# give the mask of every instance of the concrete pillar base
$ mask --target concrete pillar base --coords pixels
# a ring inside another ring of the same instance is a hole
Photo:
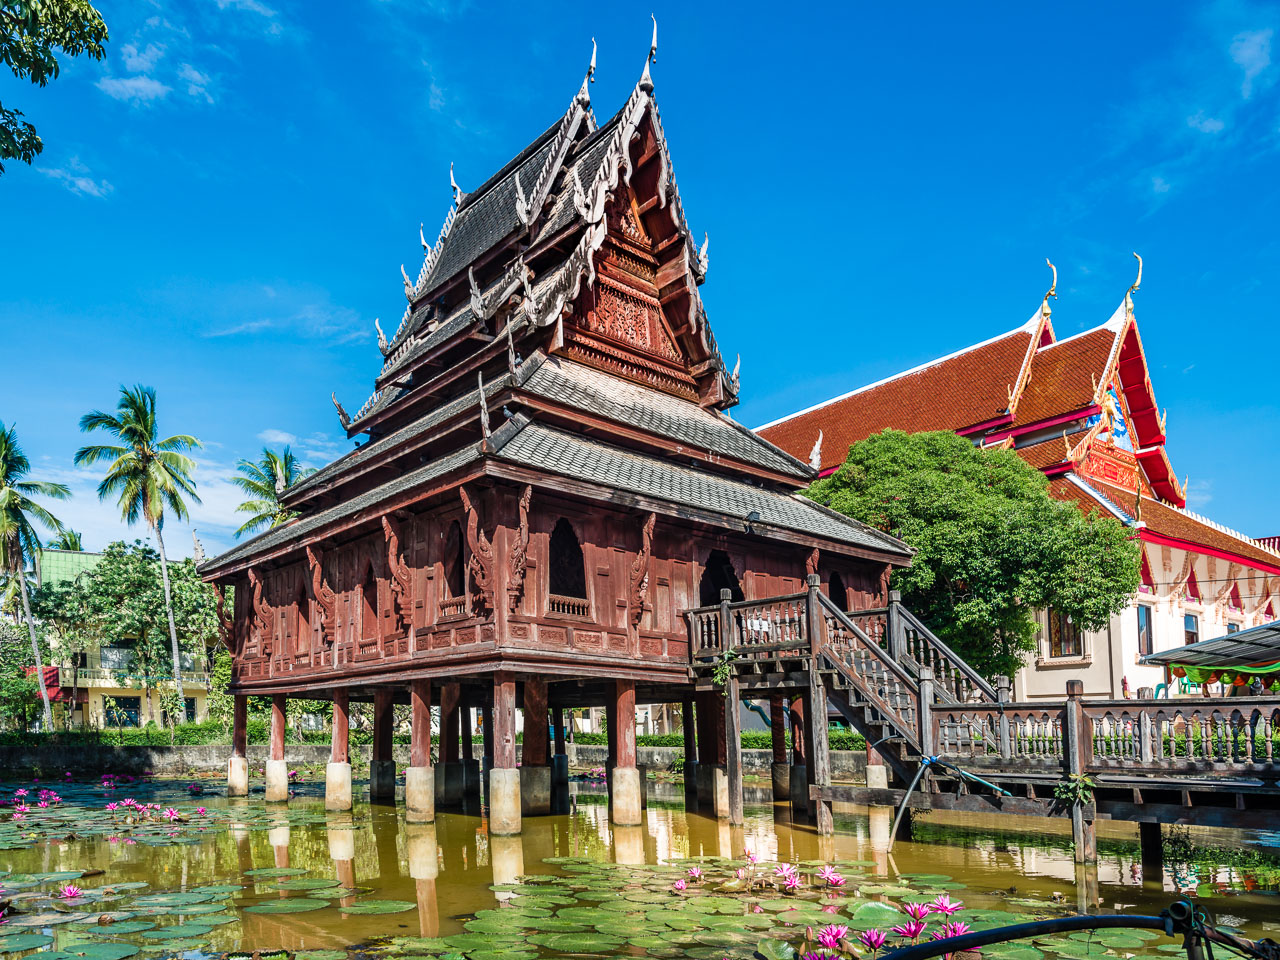
[[[405,782],[406,821],[412,823],[432,823],[435,818],[435,776],[432,766],[415,767],[411,766],[406,769]]]
[[[396,768],[394,760],[373,760],[370,764],[369,787],[370,800],[395,801],[395,786]]]
[[[333,811],[351,810],[352,806],[352,773],[350,764],[345,762],[338,763],[330,762],[326,767],[325,809]]]
[[[268,760],[265,765],[266,787],[265,799],[269,802],[283,802],[288,800],[289,784],[287,761],[281,760]]]
[[[796,811],[808,813],[809,803],[807,777],[807,767],[802,764],[792,764],[790,772],[790,779],[789,783],[791,804]]]
[[[547,766],[526,766],[519,767],[521,794],[521,816],[542,815],[549,814],[551,809],[551,768]]]
[[[638,769],[634,767],[626,768],[616,766],[613,770],[612,785],[612,823],[622,826],[636,826],[643,823],[642,806],[642,785]]]
[[[248,766],[246,757],[233,756],[228,759],[227,786],[227,796],[232,797],[248,796]]]
[[[772,795],[775,801],[785,801],[790,799],[790,778],[791,766],[787,762],[779,763],[775,762],[771,766]]]
[[[888,766],[883,764],[875,764],[866,766],[866,784],[869,789],[888,789]]]
[[[519,768],[500,768],[494,767],[489,772],[489,832],[491,836],[512,836],[521,833],[521,781]]]

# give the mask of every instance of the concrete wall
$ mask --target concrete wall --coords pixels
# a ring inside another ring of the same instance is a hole
[[[186,773],[225,771],[231,747],[216,744],[178,746],[44,745],[36,747],[0,746],[0,777],[24,776],[38,770],[41,777],[60,775],[68,769],[76,773],[108,772],[139,775],[147,771],[163,776],[179,776]],[[865,753],[861,751],[831,751],[833,778],[837,780],[859,780],[865,778]],[[327,763],[331,752],[328,745],[286,744],[285,757],[290,764],[321,765]],[[683,753],[683,747],[637,747],[638,761],[653,771],[668,769]],[[570,744],[570,765],[585,768],[605,765],[608,747]],[[742,750],[744,772],[749,776],[769,777],[772,759],[771,750]],[[357,778],[366,775],[371,747],[352,745],[351,757]],[[254,773],[267,759],[267,745],[249,745],[248,752],[250,768]],[[400,766],[408,766],[409,746],[397,744],[394,748],[394,758]]]

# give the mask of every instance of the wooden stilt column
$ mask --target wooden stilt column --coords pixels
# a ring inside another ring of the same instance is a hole
[[[696,713],[698,736],[697,788],[700,808],[719,818],[727,818],[729,814],[729,797],[726,767],[725,698],[720,691],[702,691],[697,694],[697,708]]]
[[[486,774],[488,770],[492,768],[494,755],[493,724],[493,708],[487,704],[482,708],[483,742],[483,768]]]
[[[269,757],[265,765],[266,781],[266,800],[270,802],[281,802],[288,800],[288,775],[284,752],[286,713],[286,696],[282,694],[275,694],[272,699]]]
[[[1068,776],[1083,776],[1087,771],[1092,759],[1092,728],[1083,708],[1083,682],[1079,680],[1068,680],[1066,684],[1067,697],[1064,736],[1064,753]],[[1093,817],[1093,804],[1073,803],[1071,812],[1075,863],[1097,864],[1096,827]]]
[[[686,800],[686,806],[697,804],[698,734],[694,703],[694,699],[687,699],[682,702],[681,712],[684,747],[684,764],[683,771]]]
[[[352,783],[349,756],[349,699],[346,689],[335,689],[332,699],[331,757],[326,769],[326,782],[325,805],[327,810],[349,810],[352,806]]]
[[[247,698],[242,695],[235,695],[233,699],[233,722],[231,755],[228,761],[227,791],[229,797],[248,796],[247,738]]]
[[[494,674],[492,735],[493,739],[493,766],[489,773],[489,833],[500,836],[518,834],[521,830],[520,780],[516,760],[515,705],[515,679],[510,673],[500,671]]]
[[[820,605],[820,577],[811,573],[807,578],[808,595],[807,608],[811,663],[808,673],[807,718],[807,779],[810,786],[809,808],[815,820],[818,835],[831,835],[834,831],[831,801],[821,794],[831,784],[828,708],[825,684],[818,670],[820,660],[819,651],[826,628]]]
[[[791,767],[789,775],[790,800],[794,815],[806,815],[809,809],[808,794],[808,775],[806,757],[807,729],[805,703],[805,696],[794,698],[790,706],[790,717],[792,736]]]
[[[434,773],[431,763],[431,683],[424,679],[417,679],[410,682],[411,732],[410,765],[406,771],[406,821],[420,823],[433,822],[435,813],[435,794]]]
[[[436,806],[453,809],[461,805],[464,793],[465,775],[460,753],[461,723],[460,707],[461,695],[460,683],[444,683],[441,692],[440,715],[441,742],[439,748],[440,762],[435,771]]]
[[[562,707],[557,706],[552,709],[552,726],[554,734],[554,752],[551,757],[551,777],[552,811],[558,814],[568,813],[568,794],[569,760],[567,753],[566,736],[564,724],[564,711]]]
[[[623,827],[642,824],[642,784],[637,767],[635,729],[635,682],[631,680],[616,680],[614,694],[614,717],[611,722],[611,739],[614,745],[614,764],[612,786],[612,822]]]
[[[787,706],[784,696],[779,693],[772,696],[770,700],[770,725],[772,754],[771,775],[773,799],[777,801],[790,799],[790,767],[787,756],[786,734],[788,725]]]
[[[480,760],[474,756],[474,752],[471,704],[471,697],[465,687],[461,693],[458,713],[459,718],[461,766],[462,772],[462,800],[465,807],[479,806],[481,799],[481,767]]]
[[[725,721],[726,773],[728,792],[728,818],[731,825],[740,826],[744,821],[743,777],[741,749],[741,713],[739,680],[735,672],[725,682]]]
[[[521,811],[524,816],[549,814],[551,806],[551,772],[548,762],[547,684],[544,678],[528,678],[523,685],[523,730],[522,761],[520,769],[521,787]]]
[[[394,716],[393,690],[388,687],[378,687],[374,695],[374,724],[372,758],[370,768],[370,800],[395,800],[395,764],[392,755],[392,740]]]

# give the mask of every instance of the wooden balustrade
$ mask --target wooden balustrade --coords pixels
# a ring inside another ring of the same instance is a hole
[[[1240,767],[1271,768],[1280,774],[1280,703],[1273,698],[1190,698],[1186,699],[1097,701],[1087,702],[1084,709],[1092,730],[1092,765],[1098,769],[1143,767],[1176,770],[1211,772]]]
[[[586,619],[590,619],[590,604],[587,599],[581,598],[547,594],[548,613],[555,615]]]
[[[463,617],[467,615],[467,608],[465,596],[460,596],[441,599],[438,604],[439,618],[442,619]]]
[[[685,612],[691,643],[691,654],[695,659],[716,656],[731,647],[739,657],[761,657],[809,648],[807,620],[807,594],[796,594],[759,601],[744,601],[697,608]],[[721,616],[727,610],[729,627],[727,642]]]
[[[1061,702],[1048,704],[1020,703],[963,703],[934,705],[932,712],[935,747],[939,756],[962,758],[981,757],[1057,767],[1062,765],[1067,747],[1066,736],[1065,705]]]

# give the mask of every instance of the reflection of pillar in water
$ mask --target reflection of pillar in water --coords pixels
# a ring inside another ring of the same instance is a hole
[[[634,865],[643,864],[645,859],[644,849],[645,829],[639,826],[632,826],[614,825],[613,832],[614,860],[619,864]]]
[[[241,874],[253,868],[249,826],[245,823],[232,821],[229,825],[229,832],[235,843],[237,851],[237,858]]]
[[[886,876],[888,872],[888,852],[895,809],[887,806],[872,806],[868,808],[869,822],[869,840],[872,847],[877,875]]]
[[[289,854],[290,828],[288,824],[274,826],[268,833],[269,844],[273,847],[275,867],[289,868]]]
[[[489,852],[494,884],[504,884],[513,883],[525,873],[523,843],[519,835],[489,835]]]
[[[727,819],[716,819],[715,827],[716,848],[714,854],[716,856],[733,859],[733,829]]]
[[[794,833],[792,811],[790,804],[776,804],[773,808],[774,831],[777,841],[777,861],[782,862],[790,861],[795,858],[794,843]]]
[[[818,858],[828,862],[832,861],[836,859],[836,851],[834,834],[818,834],[818,847],[819,853]]]
[[[1157,822],[1140,822],[1138,825],[1139,831],[1142,879],[1145,888],[1157,890],[1162,890],[1164,885],[1164,863],[1161,825]]]
[[[400,824],[398,817],[388,812],[380,815],[376,812],[371,821],[378,863],[380,878],[384,884],[400,876],[400,867],[397,843]]]
[[[406,842],[410,876],[415,882],[421,937],[438,937],[439,919],[436,892],[436,879],[438,872],[438,848],[435,824],[408,823],[405,828]]]
[[[354,856],[354,828],[348,823],[343,826],[330,826],[327,830],[327,838],[330,857],[334,863],[335,877],[342,887],[350,889],[355,887]],[[338,901],[345,906],[351,904],[354,900],[354,894]]]
[[[1077,898],[1077,911],[1082,914],[1094,911],[1099,903],[1100,895],[1098,868],[1096,860],[1091,862],[1075,864],[1075,875]]]

